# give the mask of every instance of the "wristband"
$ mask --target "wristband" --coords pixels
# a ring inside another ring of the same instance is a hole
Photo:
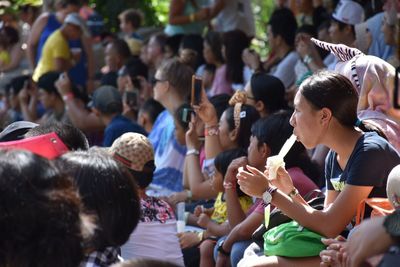
[[[63,101],[66,101],[74,99],[74,94],[71,92],[69,92],[65,94],[62,96]]]
[[[189,149],[188,151],[187,149],[186,156],[193,155],[199,155],[200,154],[198,150],[196,149]]]
[[[211,126],[205,127],[205,136],[218,136],[219,134],[219,125],[213,125],[215,126]]]
[[[299,194],[299,190],[298,192],[297,188],[294,187],[290,193],[287,195],[291,198],[292,198],[298,195]]]
[[[198,232],[197,235],[199,239],[200,242],[202,242],[204,237],[204,231],[200,231],[202,232]]]
[[[223,182],[223,187],[226,189],[236,189],[236,183],[228,182]]]
[[[187,197],[187,198],[190,202],[192,199],[192,194],[191,190],[185,190]]]

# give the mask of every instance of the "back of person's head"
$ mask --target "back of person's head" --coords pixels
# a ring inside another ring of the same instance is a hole
[[[234,149],[226,150],[222,152],[221,152],[216,156],[214,161],[215,169],[224,177],[231,162],[235,159],[247,155],[246,150],[242,148],[236,148]],[[238,196],[241,196],[246,195],[241,191],[240,186],[236,186],[236,191],[237,189]]]
[[[265,111],[270,114],[281,109],[287,108],[287,102],[285,98],[285,87],[279,78],[276,77],[263,72],[253,73],[250,83],[252,93],[255,101],[261,101],[264,105]]]
[[[119,19],[125,21],[125,23],[129,23],[134,29],[138,29],[141,25],[144,19],[143,14],[140,10],[134,9],[128,9],[124,11],[119,15]]]
[[[236,103],[231,99],[229,104],[234,105],[226,109],[226,118],[229,127],[229,131],[237,130],[236,136],[236,140],[237,144],[240,148],[247,149],[250,143],[251,129],[252,124],[259,119],[260,116],[257,110],[252,106],[246,104]]]
[[[89,225],[93,226],[83,213],[80,198],[71,180],[57,170],[50,161],[27,151],[15,150],[0,150],[0,190],[1,194],[0,209],[0,227],[2,231],[2,237],[0,241],[0,266],[38,266],[49,267],[53,266],[70,267],[78,266],[84,255],[83,246],[85,242],[85,236],[90,235],[93,229],[88,229]]]
[[[75,182],[82,199],[83,204],[87,211],[95,214],[98,218],[98,225],[91,243],[92,249],[98,250],[102,250],[108,247],[118,247],[122,245],[126,242],[138,223],[140,216],[140,204],[137,189],[132,177],[128,171],[120,166],[108,153],[98,148],[92,148],[87,151],[76,151],[65,154],[56,161],[57,166],[71,176]]]
[[[55,94],[60,100],[61,98],[61,97],[55,85],[55,82],[59,79],[60,75],[60,73],[55,71],[52,71],[48,72],[39,77],[37,84],[38,89],[41,89],[45,91],[49,94]]]
[[[359,122],[357,116],[357,107],[359,95],[350,80],[341,74],[333,72],[323,71],[310,76],[299,86],[299,91],[311,105],[314,109],[319,110],[323,108],[328,108],[331,112],[333,117],[343,126],[349,128],[353,128],[356,124],[363,132],[375,131],[384,138],[387,138],[380,129],[364,121]]]
[[[217,116],[218,120],[219,120],[223,113],[229,106],[229,101],[231,97],[230,95],[226,94],[219,94],[211,97],[209,100],[213,105],[216,111]]]
[[[181,50],[186,49],[190,49],[196,52],[196,59],[194,63],[194,69],[196,69],[201,65],[204,63],[203,50],[203,39],[201,35],[195,34],[188,34],[184,35],[181,41],[180,48]]]
[[[209,46],[215,58],[218,62],[222,63],[224,62],[224,58],[222,52],[222,38],[221,33],[213,31],[209,31],[204,38],[204,42]]]
[[[172,54],[168,55],[171,57],[178,56],[179,50],[181,43],[182,37],[183,39],[183,34],[175,34],[177,35],[169,36],[168,36],[165,42],[165,46],[168,47],[170,53]]]
[[[190,91],[192,79],[192,75],[194,74],[193,69],[189,66],[183,63],[177,58],[166,59],[158,70],[160,73],[162,79],[168,81],[170,85],[173,89],[177,93],[185,98],[188,98]]]
[[[164,107],[157,101],[152,98],[151,98],[147,100],[146,100],[141,107],[139,112],[147,113],[148,114],[152,124],[155,122],[158,116],[164,109]]]
[[[226,73],[226,80],[233,83],[243,84],[244,81],[243,74],[244,63],[242,59],[242,53],[250,44],[250,40],[244,32],[240,30],[234,30],[223,33],[223,45],[225,48],[225,55],[224,55],[227,68]]]
[[[111,115],[118,114],[122,113],[123,107],[122,101],[122,97],[117,88],[110,86],[101,86],[94,91],[91,104],[90,105],[97,110],[103,115]]]
[[[178,267],[180,266],[173,263],[164,261],[163,261],[152,259],[136,259],[132,260],[126,261],[112,265],[111,267]]]
[[[6,94],[8,95],[12,95],[16,96],[22,90],[24,86],[27,81],[29,82],[30,80],[30,76],[28,75],[22,75],[11,79],[10,83],[9,81],[9,86],[6,87]]]
[[[115,140],[109,150],[109,152],[115,160],[125,167],[129,170],[140,189],[145,189],[152,181],[155,168],[154,161],[154,152],[153,147],[148,138],[141,134],[135,133],[129,132],[131,133],[125,133]]]
[[[124,61],[126,62],[132,56],[131,51],[128,45],[125,40],[121,39],[115,39],[110,42],[112,50]]]
[[[85,150],[89,149],[89,144],[87,139],[84,133],[79,129],[73,125],[59,122],[49,122],[37,126],[31,129],[25,134],[25,138],[38,136],[53,132],[55,132],[67,147],[70,151],[81,150]]]
[[[293,13],[290,9],[286,8],[281,8],[275,10],[272,14],[270,19],[268,23],[274,36],[275,37],[280,36],[285,42],[288,46],[293,47],[295,42],[295,36],[297,28],[297,23],[295,17]]]
[[[9,26],[3,26],[0,30],[0,36],[2,40],[0,44],[4,46],[4,48],[8,48],[11,47],[19,42],[20,39],[19,36],[18,30],[13,27]]]
[[[265,143],[270,150],[270,156],[277,155],[285,142],[293,133],[293,128],[289,122],[293,111],[287,110],[281,110],[265,118],[262,118],[253,124],[251,131],[252,135],[258,139],[258,147]],[[312,163],[303,144],[300,142],[295,142],[295,143],[284,158],[286,168],[298,167],[302,169],[305,174],[314,181],[317,185],[321,185],[320,180],[320,176],[321,174],[316,164]]]

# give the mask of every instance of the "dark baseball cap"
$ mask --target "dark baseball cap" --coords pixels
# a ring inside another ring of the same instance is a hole
[[[28,121],[18,121],[10,124],[2,131],[0,133],[0,142],[12,141],[17,140],[23,139],[26,132],[27,132],[31,129],[34,128],[40,124],[38,124]]]
[[[101,112],[105,114],[120,113],[122,112],[122,99],[121,95],[118,90],[114,87],[112,86],[104,85],[95,90],[93,94],[92,100],[89,104],[89,107],[91,107],[95,108]]]

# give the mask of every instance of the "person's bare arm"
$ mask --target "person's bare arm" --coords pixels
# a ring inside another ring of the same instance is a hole
[[[335,237],[341,233],[356,214],[357,207],[362,200],[368,197],[373,187],[371,186],[356,186],[347,184],[339,195],[332,196],[332,191],[328,190],[328,203],[334,201],[327,207],[321,211],[315,209],[303,202],[292,198],[278,189],[273,195],[272,203],[290,217],[298,222],[303,226],[321,234],[326,237]],[[248,166],[247,168],[251,173],[244,171],[239,171],[238,178],[242,191],[252,196],[261,197],[269,186],[267,178],[261,172],[254,168]],[[301,196],[296,196],[296,198],[301,198]]]
[[[44,13],[38,17],[35,21],[31,28],[31,30],[28,38],[27,47],[27,55],[29,63],[31,69],[34,69],[36,64],[35,64],[37,48],[41,34],[44,28],[47,23],[49,15],[49,13]]]
[[[82,39],[83,48],[86,54],[87,60],[87,85],[88,93],[91,94],[94,90],[94,86],[93,84],[95,73],[94,54],[93,53],[92,42],[90,37],[83,36]]]
[[[209,18],[210,19],[211,19],[217,16],[219,13],[225,6],[227,2],[227,0],[216,0],[214,3],[214,5],[210,7]]]
[[[177,25],[188,24],[197,21],[201,21],[207,19],[209,14],[209,9],[207,8],[203,8],[192,14],[185,15],[184,12],[186,1],[182,0],[172,0],[170,4],[169,19],[169,24],[173,25]],[[189,1],[191,0],[186,0]]]

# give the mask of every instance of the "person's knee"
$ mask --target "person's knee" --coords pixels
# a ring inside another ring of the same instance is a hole
[[[206,240],[202,242],[200,246],[200,252],[202,257],[204,256],[211,257],[213,256],[213,252],[215,244],[213,241],[209,240]]]

